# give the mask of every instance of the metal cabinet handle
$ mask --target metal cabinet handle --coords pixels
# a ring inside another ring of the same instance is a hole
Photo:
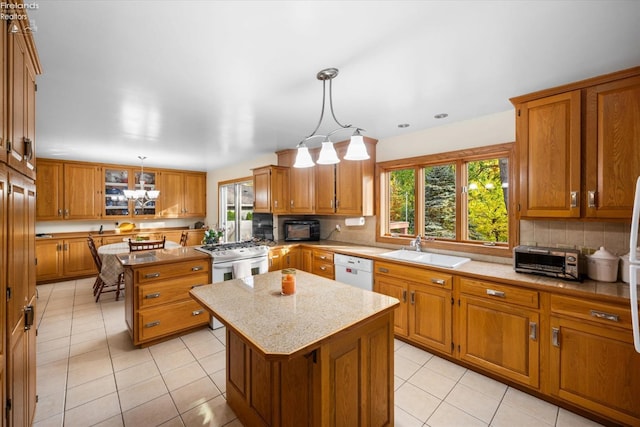
[[[290,205],[293,209],[294,205],[294,200],[292,200],[294,199],[290,200]]]
[[[145,295],[145,299],[152,299],[159,298],[161,294],[159,293],[161,292],[158,292],[154,293]]]
[[[595,310],[590,310],[590,315],[599,319],[603,319],[615,322],[619,322],[619,316],[617,315]]]
[[[326,267],[325,266],[321,266],[320,269],[320,270],[325,271],[326,271]]]
[[[413,306],[415,303],[415,291],[412,291],[411,294],[411,301],[410,301]]]
[[[323,260],[326,260],[327,258],[327,257],[323,255],[322,254],[319,258]]]
[[[274,207],[277,208],[278,208],[278,200],[274,200]]]
[[[408,302],[407,301],[407,291],[406,289],[402,291],[402,298],[404,303]]]
[[[69,209],[65,209],[64,212],[64,216],[67,217],[69,216]]]
[[[591,208],[595,208],[596,206],[596,191],[592,190],[590,191],[588,191],[588,207]]]
[[[195,266],[190,270],[195,271],[199,271],[203,270],[203,267],[201,266]]]
[[[62,209],[58,209],[58,216],[62,216]]]
[[[338,208],[339,206],[339,200],[336,200],[335,203],[335,207]]]
[[[143,326],[146,328],[149,328],[154,327],[160,325],[160,321],[155,321],[153,322],[147,323]]]
[[[501,298],[505,298],[505,292],[491,289],[487,289],[486,292],[487,295],[499,297]]]
[[[560,332],[558,328],[552,328],[552,345],[556,347],[559,347],[560,345],[559,332]]]
[[[334,200],[332,200],[334,199],[330,200],[330,206],[333,210],[334,206]]]
[[[381,267],[378,270],[380,271],[378,272],[387,273],[390,271],[386,268]]]
[[[204,309],[202,309],[198,310],[192,311],[192,316],[197,316],[203,313],[204,313]]]
[[[147,278],[155,278],[160,277],[160,273],[158,272],[154,273],[151,273],[147,274],[146,273],[144,277]]]
[[[573,208],[577,207],[578,203],[578,192],[576,191],[572,191],[570,194],[570,207]]]
[[[68,250],[68,245],[66,242],[63,246],[63,250],[66,251]]]
[[[444,285],[445,285],[445,280],[443,279],[438,279],[432,278],[431,281],[433,284]]]
[[[537,339],[537,323],[534,322],[530,322],[529,325],[529,337],[531,340],[536,341]]]

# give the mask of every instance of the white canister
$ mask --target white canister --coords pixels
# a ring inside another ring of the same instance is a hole
[[[609,282],[613,282],[617,281],[618,271],[619,257],[607,251],[604,247],[600,247],[600,249],[593,254],[587,257],[587,271],[589,278],[599,281]]]
[[[620,272],[621,280],[626,283],[629,283],[630,280],[629,275],[629,254],[625,254],[620,257],[621,263],[620,268]],[[640,248],[637,248],[637,257],[639,257],[640,259]]]

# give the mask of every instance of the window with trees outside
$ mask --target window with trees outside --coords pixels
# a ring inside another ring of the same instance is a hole
[[[511,194],[513,143],[492,146],[379,163],[380,201],[380,232],[377,240],[388,243],[403,244],[420,235],[436,248],[509,256],[516,237],[510,230],[515,229]]]

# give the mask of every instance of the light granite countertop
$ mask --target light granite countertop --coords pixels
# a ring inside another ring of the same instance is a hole
[[[372,259],[376,261],[393,262],[431,270],[483,280],[489,280],[501,283],[566,294],[585,297],[595,297],[603,301],[621,302],[628,303],[630,297],[629,290],[629,284],[620,281],[616,282],[604,282],[596,281],[586,278],[581,282],[557,279],[538,275],[515,272],[512,265],[472,260],[454,269],[431,266],[386,258],[380,255],[395,249],[359,245],[333,241],[321,241],[319,242],[302,242],[294,244],[318,247],[338,253]],[[278,246],[286,246],[293,242],[279,242]]]
[[[288,296],[281,295],[281,272],[277,271],[241,279],[236,279],[198,287],[191,290],[191,295],[226,326],[231,328],[240,334],[250,342],[267,358],[288,358],[311,349],[336,333],[376,315],[393,309],[400,303],[397,299],[384,295],[370,292],[298,270],[297,277],[296,293]]]
[[[117,255],[118,259],[124,267],[131,267],[145,265],[164,264],[178,262],[201,259],[211,260],[211,256],[192,247],[179,247],[172,249],[160,249],[125,253]]]

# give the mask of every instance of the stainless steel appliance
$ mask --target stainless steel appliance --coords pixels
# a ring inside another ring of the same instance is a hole
[[[369,291],[373,291],[373,277],[372,273],[373,269],[373,262],[372,260],[339,254],[334,254],[334,262],[335,280],[347,284],[364,289]]]
[[[631,226],[630,239],[629,266],[630,306],[632,315],[633,332],[634,340],[634,345],[637,352],[640,353],[640,324],[638,312],[638,276],[640,273],[640,258],[637,251],[638,243],[638,236],[640,221],[640,177],[637,178]]]
[[[268,271],[268,257],[269,247],[258,242],[250,241],[205,245],[197,247],[194,249],[207,253],[212,256],[213,279],[213,283],[234,279],[234,271],[249,271],[253,275],[265,273]],[[216,329],[223,325],[216,319],[212,318],[212,328]]]
[[[320,225],[318,220],[286,220],[283,222],[284,234],[284,239],[287,241],[316,241],[320,239]]]
[[[582,270],[581,265],[581,258],[579,250],[569,249],[554,248],[531,246],[519,246],[514,249],[514,268],[516,272],[530,273],[537,274],[569,280],[581,280],[580,274]]]

